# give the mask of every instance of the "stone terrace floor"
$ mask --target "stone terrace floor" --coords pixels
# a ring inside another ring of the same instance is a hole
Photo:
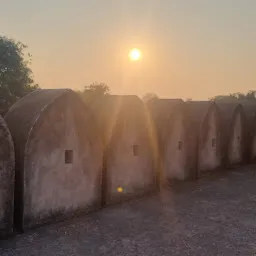
[[[249,166],[217,174],[211,177],[207,176],[198,181],[175,184],[172,189],[167,189],[157,195],[106,208],[98,212],[76,219],[40,228],[15,237],[7,241],[0,241],[0,256],[15,255],[23,256],[28,255],[56,256],[61,255],[66,256],[79,255],[93,255],[97,256],[106,255],[130,256],[135,255],[145,256],[196,255],[226,255],[230,256],[241,255],[256,255],[256,166]]]

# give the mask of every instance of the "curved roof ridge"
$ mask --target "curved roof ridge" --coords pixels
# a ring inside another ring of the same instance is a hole
[[[23,161],[22,158],[23,156],[21,152],[24,152],[25,147],[30,134],[31,130],[41,114],[41,113],[48,105],[56,100],[60,96],[72,90],[68,89],[39,89],[27,95],[15,103],[12,107],[7,113],[4,118],[8,126],[12,136],[15,145],[16,159],[18,156],[18,161]]]
[[[231,122],[233,118],[233,117],[236,112],[238,108],[241,108],[243,112],[244,112],[242,104],[239,103],[239,101],[224,101],[226,102],[220,101],[215,101],[215,102],[219,108],[221,112],[221,117],[223,120],[224,118],[226,122]]]
[[[253,121],[253,119],[256,119],[256,101],[239,101],[239,105],[240,103],[243,107],[245,114],[247,118],[248,119],[250,119],[247,121]]]
[[[169,122],[170,117],[173,113],[175,110],[177,106],[185,104],[183,103],[185,102],[181,99],[151,99],[153,100],[149,100],[146,104],[150,112],[153,119],[158,122],[157,125],[160,126],[164,124],[166,125],[166,122]]]
[[[242,105],[237,101],[224,101],[226,102],[220,101],[215,101],[218,106],[220,110],[221,118],[221,142],[222,160],[223,164],[227,164],[228,158],[227,153],[228,155],[228,149],[230,138],[230,129],[232,128],[232,124],[237,113],[241,112],[242,118],[246,117],[245,116],[244,110]]]
[[[33,121],[29,130],[27,136],[26,142],[24,146],[24,152],[25,152],[24,156],[26,156],[26,150],[28,142],[30,138],[31,133],[36,124],[41,117],[42,115],[48,107],[52,105],[55,101],[66,93],[68,92],[72,92],[72,90],[70,89],[48,89],[51,90],[60,90],[63,92],[61,93],[56,95],[56,96],[49,100],[49,101],[46,105],[42,107]]]
[[[38,89],[33,91],[27,94],[16,101],[9,109],[5,115],[4,118],[7,114],[7,113],[13,111],[17,105],[18,104],[20,104],[20,102],[25,101],[23,100],[30,96],[32,95],[30,94],[32,94],[42,89],[39,89],[41,88]]]
[[[181,99],[151,99],[153,100],[149,100],[146,104],[148,110],[157,136],[161,144],[164,139],[165,139],[165,135],[168,129],[172,122],[172,117],[177,113],[183,113],[185,102]]]
[[[211,108],[216,107],[218,110],[219,112],[219,108],[215,102],[211,101],[188,101],[190,102],[185,102],[186,107],[186,111],[188,115],[188,117],[192,123],[196,124],[196,125],[199,129],[200,130],[202,126],[204,121],[208,114],[211,109]]]
[[[9,136],[11,140],[13,143],[11,132],[8,126],[8,125],[5,120],[3,116],[0,114],[0,123],[5,129],[8,133],[8,138]]]

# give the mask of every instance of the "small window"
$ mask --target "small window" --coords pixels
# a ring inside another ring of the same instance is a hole
[[[73,150],[65,150],[65,164],[72,164],[73,162]]]
[[[216,139],[214,137],[212,140],[212,147],[216,147]]]
[[[138,156],[139,146],[140,145],[133,145],[133,156]]]
[[[181,151],[183,147],[183,145],[182,141],[179,141],[178,144],[178,150]]]

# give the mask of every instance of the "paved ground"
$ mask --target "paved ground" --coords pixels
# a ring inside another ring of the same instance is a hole
[[[244,168],[240,168],[234,171],[223,174],[218,174],[213,177],[206,177],[199,181],[177,184],[171,189],[165,190],[161,194],[116,206],[110,207],[82,218],[41,228],[16,237],[8,241],[0,241],[0,256],[12,255],[27,256],[31,255],[54,256],[61,255],[70,256],[75,255],[82,256],[93,255],[97,256],[106,255],[130,256],[135,255],[145,256],[178,255],[204,255],[208,256],[225,255],[229,256],[242,255],[256,255],[256,166],[251,166]]]

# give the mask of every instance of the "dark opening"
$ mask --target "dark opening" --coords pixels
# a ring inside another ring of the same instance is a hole
[[[237,140],[239,141],[240,140],[240,136],[237,136]]]
[[[65,164],[72,164],[73,162],[73,150],[65,150]]]
[[[133,145],[133,156],[138,156],[139,146],[140,145]]]
[[[181,151],[183,147],[183,145],[182,141],[179,141],[178,144],[178,150],[180,150]]]
[[[14,230],[17,231],[24,231],[23,228],[24,222],[23,218],[24,212],[24,174],[22,170],[18,169],[17,165],[16,167],[15,174],[15,180],[14,199],[14,209],[13,213],[14,221],[13,226],[14,224]],[[17,162],[20,163],[19,159]]]
[[[214,137],[212,140],[212,147],[215,147],[216,145],[216,139]]]

